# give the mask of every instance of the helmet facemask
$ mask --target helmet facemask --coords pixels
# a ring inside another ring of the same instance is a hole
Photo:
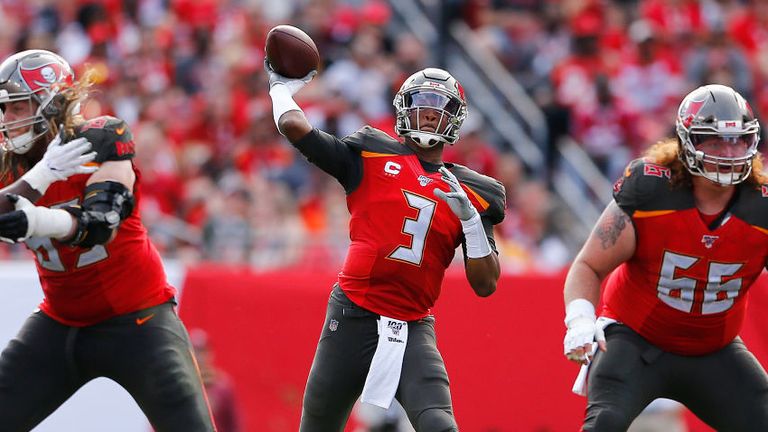
[[[68,63],[59,56],[51,52],[43,50],[28,50],[16,54],[4,60],[0,66],[0,147],[3,151],[24,154],[28,152],[38,139],[50,131],[52,121],[60,120],[62,98],[61,91],[72,84],[74,75]]]
[[[36,97],[30,93],[17,93],[9,96],[0,91],[0,148],[5,151],[21,154],[27,153],[38,138],[46,134],[49,129],[47,120],[42,114],[41,106],[35,101]],[[11,114],[10,110],[19,110],[30,114],[26,116],[16,116]]]
[[[723,186],[734,185],[742,182],[749,178],[752,168],[752,161],[757,153],[757,146],[759,139],[757,133],[751,133],[740,135],[729,135],[691,133],[687,142],[683,146],[684,163],[692,174],[704,177],[711,181]],[[734,156],[718,156],[711,153],[724,153],[735,154]],[[720,147],[720,151],[706,150]],[[727,147],[731,147],[734,151],[723,150]]]
[[[458,82],[446,72],[439,69],[430,68],[416,73],[406,80],[393,101],[397,115],[395,131],[398,135],[411,138],[417,145],[423,148],[432,148],[441,142],[451,144],[455,143],[459,136],[459,130],[467,115],[467,105],[463,95],[463,90]],[[426,130],[429,125],[434,130]]]
[[[728,87],[717,85],[711,85],[698,88],[686,97],[680,107],[676,127],[680,148],[679,156],[684,165],[692,175],[703,177],[721,186],[736,185],[748,179],[752,170],[752,162],[757,153],[757,148],[760,138],[760,126],[747,102],[737,93]]]

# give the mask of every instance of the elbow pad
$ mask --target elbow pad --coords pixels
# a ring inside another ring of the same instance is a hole
[[[63,208],[75,217],[77,226],[74,236],[67,243],[85,248],[89,248],[99,244],[105,244],[110,240],[115,230],[119,227],[120,223],[131,215],[134,207],[134,196],[122,183],[109,181],[90,184],[84,191],[84,200],[82,206],[71,206]]]

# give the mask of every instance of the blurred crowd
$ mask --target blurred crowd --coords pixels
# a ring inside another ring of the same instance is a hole
[[[265,36],[272,26],[290,22],[313,37],[323,58],[319,76],[296,98],[314,125],[342,137],[367,123],[394,135],[392,98],[405,77],[436,60],[414,35],[393,30],[391,4],[382,0],[0,0],[0,58],[30,47],[56,50],[80,72],[87,67],[97,70],[97,91],[83,108],[86,118],[109,113],[127,120],[135,136],[142,189],[140,211],[154,241],[164,256],[189,262],[216,261],[265,269],[295,266],[325,268],[339,266],[348,245],[347,217],[343,188],[311,166],[276,132],[263,66]],[[768,70],[768,5],[759,1],[673,0],[451,0],[444,3],[452,18],[465,21],[518,79],[547,116],[552,140],[564,135],[574,136],[609,178],[617,177],[626,162],[645,146],[670,133],[677,103],[692,87],[708,81],[731,85],[752,101],[757,112],[768,109],[768,91],[761,90]],[[482,118],[472,115],[470,94],[470,113],[458,144],[447,150],[444,157],[499,179],[508,189],[508,216],[495,235],[505,271],[559,271],[570,262],[573,253],[560,238],[554,223],[559,208],[545,179],[531,177],[510,148],[486,136]],[[27,257],[21,247],[0,248],[0,258]]]

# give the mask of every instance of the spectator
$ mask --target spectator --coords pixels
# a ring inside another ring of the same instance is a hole
[[[216,366],[214,352],[211,346],[207,332],[199,328],[190,329],[190,338],[203,382],[205,386],[207,395],[217,432],[239,432],[243,431],[241,416],[236,394],[232,381],[227,374]]]

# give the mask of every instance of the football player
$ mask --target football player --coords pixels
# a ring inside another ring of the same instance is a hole
[[[475,293],[483,298],[494,293],[500,272],[492,227],[503,220],[506,193],[499,182],[462,166],[442,161],[443,146],[456,143],[468,108],[462,86],[448,72],[431,67],[417,72],[405,80],[395,97],[396,131],[403,142],[369,126],[341,139],[313,127],[291,97],[314,76],[314,72],[299,80],[280,76],[265,62],[269,76],[274,118],[277,128],[309,161],[337,179],[346,192],[350,214],[350,248],[337,282],[332,288],[324,325],[305,390],[300,431],[341,431],[358,396],[362,402],[388,408],[394,397],[401,403],[416,431],[458,431],[453,413],[448,377],[436,343],[432,308],[439,295],[443,276],[459,245],[463,246],[466,276]]]
[[[0,129],[4,154],[1,177],[6,187],[0,201],[0,236],[11,241],[23,241],[34,254],[45,299],[0,356],[0,430],[31,430],[92,378],[106,377],[121,385],[131,394],[157,431],[213,431],[214,427],[187,333],[175,312],[174,289],[167,282],[159,255],[149,240],[138,214],[139,172],[132,162],[135,150],[132,134],[123,120],[105,116],[86,120],[79,115],[79,106],[86,96],[90,82],[88,74],[76,82],[70,65],[58,55],[44,50],[28,50],[12,55],[0,64]],[[65,148],[80,141],[92,144],[93,166],[78,165],[62,173],[47,161],[60,153],[51,149]]]
[[[768,183],[757,148],[760,135],[760,125],[746,100],[734,90],[722,85],[707,85],[690,92],[680,104],[676,121],[677,136],[650,147],[643,158],[632,162],[614,186],[614,200],[607,206],[567,275],[564,292],[566,306],[564,352],[570,361],[589,365],[586,393],[589,401],[582,431],[626,431],[633,419],[656,397],[680,401],[715,430],[768,431],[768,375],[738,336],[746,309],[748,291],[765,266],[768,255]],[[598,320],[595,312],[601,293],[601,282],[608,276]],[[593,346],[599,346],[593,359]]]

